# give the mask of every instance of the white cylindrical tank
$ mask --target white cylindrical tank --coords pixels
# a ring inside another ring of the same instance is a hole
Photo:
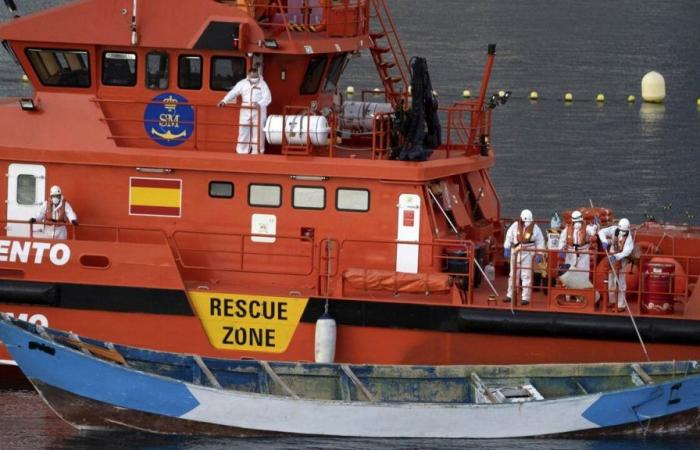
[[[319,146],[328,145],[330,129],[329,125],[325,117],[321,116],[293,115],[288,116],[276,115],[270,115],[266,121],[264,129],[266,140],[269,144],[276,145],[281,145],[283,140],[282,135],[282,131],[284,128],[287,143],[291,145],[305,145],[308,139],[312,145]],[[285,121],[284,127],[283,120]]]
[[[659,73],[655,71],[651,71],[642,77],[641,86],[641,94],[644,101],[651,103],[660,103],[664,102],[666,94],[664,77]]]
[[[343,110],[340,119],[340,123],[341,129],[350,130],[357,130],[365,132],[373,131],[373,120],[376,114],[385,113],[392,113],[393,109],[391,103],[364,102],[355,101],[347,101],[343,103]]]
[[[320,363],[334,363],[336,345],[336,322],[328,313],[324,313],[316,322],[315,337],[315,362]]]

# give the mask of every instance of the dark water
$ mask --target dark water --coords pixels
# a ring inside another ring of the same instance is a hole
[[[466,2],[462,0],[388,0],[409,54],[428,57],[433,83],[444,105],[458,99],[465,87],[477,94],[488,42],[499,45],[489,93],[502,89],[515,92],[511,102],[495,111],[493,141],[498,157],[493,174],[506,214],[511,216],[527,206],[540,216],[550,216],[552,212],[593,202],[611,206],[618,216],[626,215],[638,222],[646,213],[674,221],[700,223],[699,191],[700,112],[695,103],[700,94],[700,2],[696,0],[587,0],[514,0]],[[55,417],[33,391],[0,390],[0,448],[182,448],[205,449],[241,448],[306,449],[424,448],[625,449],[699,448],[697,439],[459,441],[310,439],[247,440],[154,437],[131,434],[78,433]],[[640,78],[652,69],[665,75],[668,99],[663,107],[625,103],[629,93],[640,97]],[[21,73],[3,52],[0,56],[0,96],[27,94],[31,89],[19,81]],[[359,89],[379,87],[368,56],[364,56],[352,63],[345,82]],[[58,0],[17,0],[23,13],[59,4]],[[531,89],[538,90],[541,100],[533,105],[526,98]],[[567,106],[560,100],[567,91],[573,92],[576,102]],[[605,92],[608,101],[600,107],[593,100],[598,92]],[[2,8],[0,20],[10,20]]]

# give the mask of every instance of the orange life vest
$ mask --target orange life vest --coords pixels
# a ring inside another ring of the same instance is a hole
[[[65,212],[65,206],[68,201],[64,198],[62,202],[58,206],[54,206],[51,201],[48,202],[48,206],[45,215],[45,222],[55,222],[68,223]],[[57,219],[53,219],[54,215],[54,212],[57,212]]]
[[[567,226],[567,232],[566,243],[568,247],[572,248],[585,246],[591,244],[593,237],[588,235],[586,228],[586,224],[582,223],[581,227],[577,232],[574,228],[574,224],[570,222]],[[575,239],[575,233],[576,233],[578,239]],[[574,243],[578,240],[578,244]]]
[[[516,240],[515,244],[529,244],[534,242],[534,222],[528,226],[524,226],[524,222],[518,221],[517,226]]]

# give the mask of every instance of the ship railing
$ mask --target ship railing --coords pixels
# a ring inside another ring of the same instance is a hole
[[[222,233],[191,231],[176,231],[172,235],[176,257],[182,268],[195,271],[207,271],[236,272],[304,276],[311,276],[314,272],[315,248],[313,236],[297,236],[244,233]]]
[[[221,109],[215,104],[184,102],[177,105],[174,112],[168,117],[156,119],[144,119],[143,110],[150,105],[162,105],[162,102],[116,99],[93,98],[92,101],[100,105],[105,113],[100,120],[108,125],[112,134],[107,138],[114,141],[117,145],[134,146],[134,142],[140,144],[151,143],[154,139],[174,143],[197,150],[235,150],[236,144],[255,144],[251,134],[251,142],[238,142],[238,131],[241,126],[240,117],[242,111],[246,110],[258,113],[250,115],[256,118],[252,123],[242,125],[259,130],[261,139],[264,138],[261,126],[260,106],[254,105],[230,104]],[[163,124],[176,131],[188,126],[192,126],[192,135],[176,136],[160,137],[152,131]],[[193,109],[193,120],[181,120],[176,113],[177,106],[187,106]],[[223,116],[228,120],[216,120]]]
[[[470,305],[474,303],[474,283],[476,270],[474,262],[475,248],[473,241],[441,239],[429,242],[373,239],[324,239],[319,242],[319,295],[327,296],[338,295],[345,297],[350,292],[354,295],[368,295],[376,298],[378,290],[397,295],[404,294],[422,297],[428,296],[455,304]],[[406,255],[417,258],[414,270],[405,266]],[[399,256],[403,259],[400,263]]]
[[[527,248],[522,250],[530,255],[528,263],[521,263],[519,257],[513,254],[510,262],[514,274],[520,269],[532,270],[532,290],[546,290],[547,309],[577,311],[595,314],[622,313],[626,310],[618,307],[619,284],[609,288],[610,270],[609,253],[595,249],[583,250],[540,250]],[[637,261],[628,259],[623,270],[618,262],[614,267],[618,277],[626,276],[625,300],[630,311],[636,315],[646,314],[657,315],[684,313],[699,281],[700,274],[692,272],[700,262],[700,257],[676,255],[652,254],[642,254]],[[512,277],[509,281],[512,285],[514,307],[533,308],[542,307],[541,303],[533,302],[526,304],[522,303],[523,285],[519,277]],[[590,258],[589,270],[564,265],[567,255]],[[538,255],[542,257],[543,263],[538,265],[534,259]],[[663,270],[664,264],[668,270]]]
[[[487,156],[490,149],[491,117],[491,110],[487,107],[479,108],[477,100],[459,102],[447,107],[440,107],[441,120],[443,124],[443,148],[446,152],[446,157],[450,157],[450,153],[456,153],[460,156],[481,154]]]
[[[70,223],[60,223],[49,221],[37,221],[33,223],[23,220],[5,220],[0,223],[4,223],[5,237],[22,239],[23,238],[42,240],[59,240],[55,237],[59,228],[66,228],[66,241],[85,241],[142,244],[155,244],[159,245],[168,243],[167,235],[163,230],[150,228],[128,227],[117,225],[106,225],[86,224],[74,225]]]
[[[277,37],[284,33],[289,41],[296,38],[307,40],[315,35],[343,38],[367,34],[369,29],[370,1],[366,0],[275,0],[269,1],[246,2],[246,8],[249,14],[257,20],[259,26],[271,37]]]

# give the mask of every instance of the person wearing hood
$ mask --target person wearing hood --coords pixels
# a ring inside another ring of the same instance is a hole
[[[44,232],[47,237],[54,239],[67,239],[67,229],[65,225],[57,225],[60,224],[67,224],[78,225],[77,216],[72,207],[62,194],[62,190],[59,186],[55,185],[50,188],[50,202],[44,202],[38,214],[34,217],[30,218],[30,223],[34,224],[38,221],[46,224]]]
[[[618,224],[600,230],[598,234],[601,244],[607,254],[611,268],[608,277],[609,301],[609,305],[613,305],[615,301],[615,294],[617,290],[617,309],[621,311],[628,307],[625,296],[626,286],[626,276],[631,268],[631,262],[630,257],[634,249],[634,240],[630,233],[630,221],[623,217]]]
[[[260,154],[264,153],[265,138],[262,132],[267,116],[267,108],[272,100],[270,89],[267,84],[262,78],[257,68],[253,67],[249,71],[247,77],[236,84],[217,105],[221,108],[240,97],[242,99],[239,116],[239,127],[236,151],[240,154]]]
[[[534,222],[533,215],[530,210],[526,209],[521,212],[519,220],[513,223],[507,231],[504,246],[504,256],[510,259],[511,263],[506,302],[512,301],[514,284],[519,283],[522,287],[521,304],[526,305],[530,303],[532,288],[533,266],[533,256],[539,265],[543,260],[543,254],[534,251],[545,251],[545,239],[540,229]]]

